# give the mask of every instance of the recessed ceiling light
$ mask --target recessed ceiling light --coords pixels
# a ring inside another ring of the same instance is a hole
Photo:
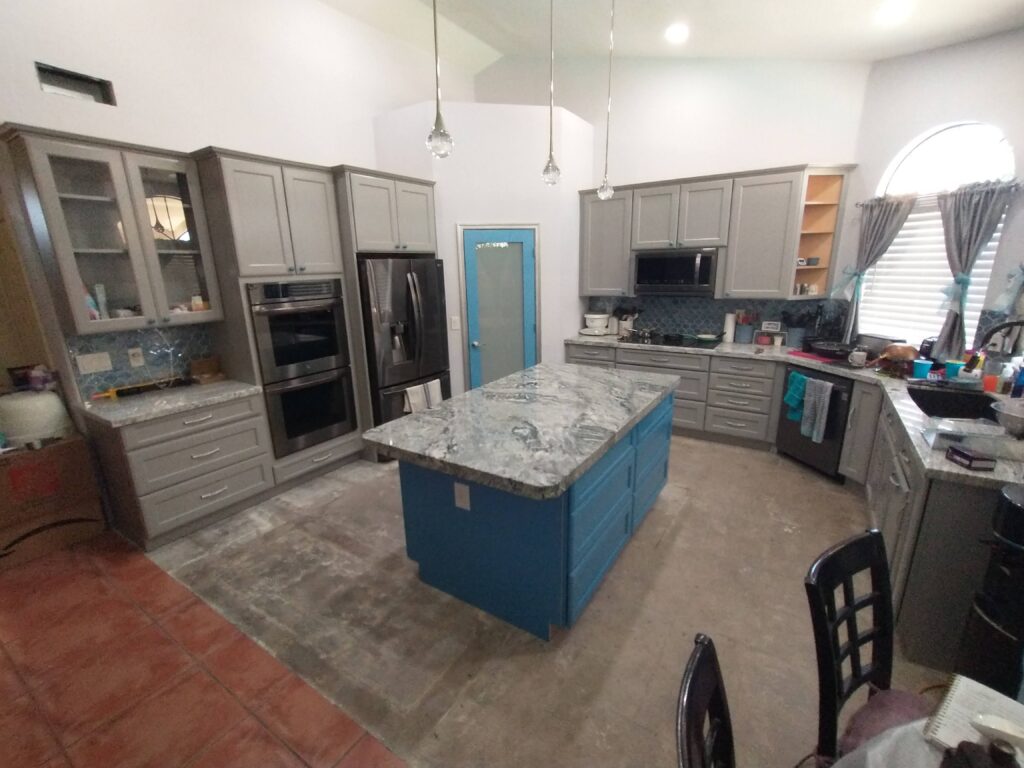
[[[913,8],[913,2],[910,0],[883,0],[877,7],[873,14],[873,20],[876,25],[884,27],[893,27],[905,22],[910,18]]]
[[[690,30],[687,24],[680,22],[672,24],[666,28],[664,35],[666,40],[670,43],[676,45],[680,45],[686,42],[690,34]]]

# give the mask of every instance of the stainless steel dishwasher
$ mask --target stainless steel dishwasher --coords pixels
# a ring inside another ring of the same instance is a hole
[[[833,384],[823,441],[816,443],[801,434],[801,422],[788,419],[788,407],[784,401],[780,402],[781,412],[779,416],[776,444],[777,452],[785,454],[834,478],[841,478],[838,471],[853,384],[849,379],[795,366],[787,365],[784,383],[785,391],[789,389],[791,373],[795,372],[811,379],[825,380]]]

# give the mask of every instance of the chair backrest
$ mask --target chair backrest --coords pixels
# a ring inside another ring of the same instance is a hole
[[[733,734],[725,690],[714,645],[710,637],[699,633],[695,638],[695,646],[684,672],[678,700],[676,730],[679,768],[735,768]]]
[[[819,682],[819,721],[817,754],[824,757],[837,758],[838,715],[845,702],[862,686],[870,683],[871,691],[888,689],[891,683],[893,651],[893,617],[889,568],[882,534],[875,528],[834,546],[819,556],[809,569],[805,582],[815,641]]]

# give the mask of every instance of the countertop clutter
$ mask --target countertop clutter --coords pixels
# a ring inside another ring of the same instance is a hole
[[[446,401],[440,406],[372,429],[362,435],[365,442],[387,456],[533,499],[552,499],[562,494],[610,447],[657,406],[675,388],[679,377],[665,374],[584,369],[572,365],[544,363],[503,378]]]
[[[196,385],[159,390],[116,400],[86,403],[81,409],[82,413],[112,428],[118,428],[175,414],[262,394],[262,388],[257,385],[228,380],[202,385]]]
[[[899,424],[915,449],[914,456],[925,477],[987,488],[998,489],[1009,483],[1024,482],[1024,463],[1000,458],[993,472],[976,472],[960,466],[946,459],[943,451],[933,450],[923,437],[923,430],[929,419],[910,398],[903,380],[881,375],[868,368],[855,368],[845,364],[831,364],[791,355],[787,347],[770,347],[752,344],[722,343],[713,349],[627,343],[618,341],[615,337],[593,337],[579,336],[565,340],[568,344],[692,354],[714,357],[749,359],[794,365],[876,385],[883,390],[886,399],[899,418]]]

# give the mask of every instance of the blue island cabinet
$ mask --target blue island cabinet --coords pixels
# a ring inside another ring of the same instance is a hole
[[[408,556],[419,564],[420,580],[546,640],[550,637],[550,625],[572,626],[580,616],[606,574],[653,505],[667,479],[673,396],[668,395],[641,421],[601,456],[567,491],[552,499],[536,499],[457,479],[451,475],[402,461],[399,465]]]

